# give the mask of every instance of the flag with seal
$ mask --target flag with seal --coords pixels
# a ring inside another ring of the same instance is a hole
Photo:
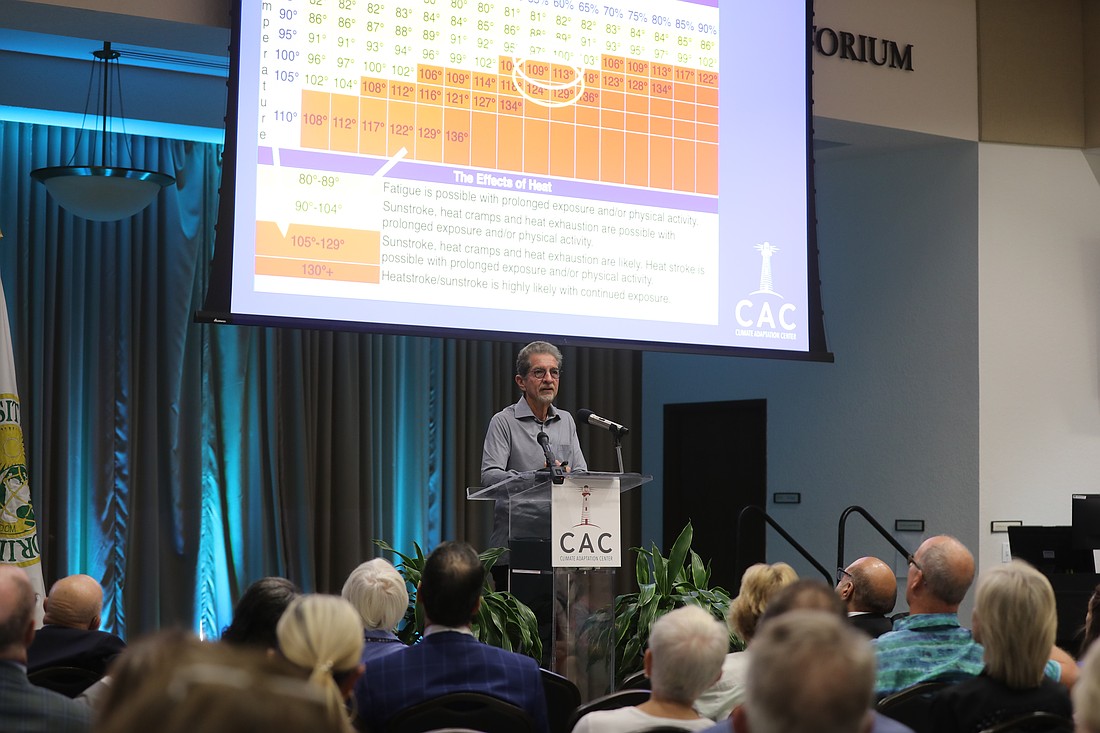
[[[20,416],[20,406],[6,299],[0,280],[0,562],[17,565],[26,571],[36,591],[36,623],[41,626],[42,600],[45,594],[36,519],[33,511]]]

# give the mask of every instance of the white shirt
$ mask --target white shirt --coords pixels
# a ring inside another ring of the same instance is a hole
[[[573,733],[636,733],[660,726],[668,726],[679,727],[686,731],[700,731],[714,726],[713,720],[702,718],[691,720],[664,718],[648,714],[635,707],[625,707],[612,710],[591,712],[580,719],[573,729]]]

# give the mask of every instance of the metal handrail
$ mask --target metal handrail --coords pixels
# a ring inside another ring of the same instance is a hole
[[[912,553],[898,542],[867,510],[857,505],[852,505],[845,509],[840,518],[838,528],[838,543],[837,564],[838,568],[846,567],[844,560],[845,530],[846,522],[850,514],[854,512],[861,515],[899,552],[908,560],[912,560]]]
[[[774,529],[798,552],[825,577],[827,583],[831,585],[834,581],[833,574],[823,566],[774,519],[762,508],[756,505],[747,505],[739,513],[737,523],[737,537],[735,553],[735,568],[740,569],[741,545],[743,534],[741,530],[743,520],[747,512],[753,510],[760,513],[766,522]]]

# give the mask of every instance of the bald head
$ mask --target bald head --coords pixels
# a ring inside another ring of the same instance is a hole
[[[34,626],[35,592],[25,572],[20,567],[0,564],[0,659],[13,660],[26,664],[26,648],[34,637]]]
[[[102,609],[103,593],[99,582],[87,575],[71,575],[55,582],[44,602],[44,623],[78,629],[99,629]]]
[[[874,557],[862,557],[853,562],[846,568],[844,576],[837,586],[837,592],[845,603],[849,612],[859,612],[876,613],[884,615],[889,614],[895,606],[897,594],[896,578],[892,569],[883,561]]]
[[[910,563],[907,581],[907,599],[911,613],[955,613],[973,582],[975,566],[973,556],[963,544],[953,537],[942,535],[927,539],[914,554],[916,565]]]

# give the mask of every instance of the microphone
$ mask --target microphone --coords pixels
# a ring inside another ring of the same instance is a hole
[[[550,447],[550,441],[549,437],[545,432],[540,430],[536,437],[538,444],[542,447],[548,468],[553,478],[554,483],[562,483],[564,478],[564,471],[561,465],[557,461]]]
[[[602,428],[611,432],[619,437],[629,432],[629,428],[597,415],[590,410],[586,409],[580,409],[577,413],[577,417],[580,421],[585,422],[591,425]]]

